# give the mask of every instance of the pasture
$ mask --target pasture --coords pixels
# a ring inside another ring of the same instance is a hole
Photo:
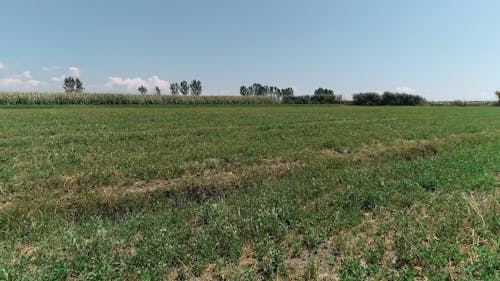
[[[0,280],[365,280],[410,280],[427,278],[431,280],[497,280],[500,276],[499,236],[500,230],[500,107],[360,107],[336,105],[246,105],[216,106],[162,105],[94,106],[85,105],[35,106],[0,106]]]

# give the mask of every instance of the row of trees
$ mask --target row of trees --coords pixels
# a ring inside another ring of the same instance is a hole
[[[403,93],[385,92],[381,95],[378,93],[369,92],[371,93],[359,93],[353,95],[353,104],[358,105],[382,105],[405,106],[413,106],[423,104],[427,101],[424,98],[418,95],[414,95]]]
[[[190,84],[186,81],[183,81],[179,83],[172,83],[170,86],[171,94],[174,95],[180,95],[178,94],[187,95],[200,96],[202,93],[202,85],[201,81],[197,80],[193,80]],[[148,89],[143,85],[141,85],[138,89],[139,93],[143,95],[147,94],[148,93]],[[161,90],[157,85],[155,88],[155,92],[157,95],[161,95]]]
[[[185,80],[179,83],[172,83],[170,86],[171,94],[174,95],[178,95],[180,94],[185,95],[189,95],[189,93],[194,96],[200,96],[202,93],[202,85],[201,81],[197,80],[193,80],[190,84],[186,81]]]
[[[266,96],[275,97],[279,99],[289,96],[293,96],[294,92],[293,88],[287,88],[281,89],[277,87],[273,86],[270,86],[262,85],[258,83],[254,83],[253,85],[247,87],[245,86],[241,86],[240,89],[240,95],[243,96]]]
[[[270,86],[262,85],[257,82],[250,86],[241,86],[240,91],[240,96],[267,96],[277,98],[285,103],[298,103],[303,104],[318,103],[322,104],[327,103],[342,103],[342,95],[335,95],[334,90],[323,88],[319,88],[314,91],[314,95],[310,96],[294,96],[294,90],[290,88],[281,89],[275,86]],[[381,96],[379,93],[369,92],[367,93],[359,93],[353,95],[353,104],[358,105],[417,105],[425,103],[427,101],[421,96],[402,93],[384,92]],[[185,96],[189,95],[198,96],[202,95],[202,83],[198,80],[193,80],[190,84],[185,80],[179,83],[173,83],[170,85],[171,95],[177,95],[181,94]],[[74,94],[81,93],[85,90],[83,83],[80,79],[69,76],[64,78],[63,87],[64,91],[69,94]],[[142,84],[138,89],[140,94],[144,95],[148,93],[148,89]],[[161,95],[163,91],[156,85],[155,90],[156,95]],[[495,91],[498,98],[498,103],[500,106],[500,91]]]

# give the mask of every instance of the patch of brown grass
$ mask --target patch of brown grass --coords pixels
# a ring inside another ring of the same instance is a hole
[[[327,149],[321,150],[324,156],[344,158],[351,162],[370,163],[381,161],[384,158],[397,158],[407,160],[412,160],[421,157],[433,156],[443,151],[446,151],[450,149],[455,145],[462,143],[473,142],[478,135],[487,136],[492,134],[494,132],[480,132],[476,133],[453,134],[442,138],[435,138],[428,140],[418,139],[420,140],[413,140],[399,139],[389,143],[365,144],[355,149]]]
[[[257,164],[243,168],[238,171],[220,171],[212,169],[204,170],[196,174],[189,173],[177,178],[166,180],[157,180],[149,182],[141,182],[128,186],[113,186],[96,189],[92,192],[102,199],[112,199],[125,196],[145,194],[161,191],[165,191],[173,193],[178,192],[182,192],[192,196],[208,196],[215,195],[228,189],[237,188],[257,177],[257,178],[266,177],[277,177],[282,176],[301,166],[299,162],[279,158],[275,159],[267,159]]]

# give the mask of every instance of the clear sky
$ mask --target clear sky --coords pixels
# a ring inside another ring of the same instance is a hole
[[[3,0],[0,7],[0,91],[61,91],[61,78],[67,75],[80,76],[89,92],[135,92],[139,83],[168,89],[168,83],[174,81],[198,79],[204,83],[204,94],[239,94],[239,86],[256,82],[283,87],[294,87],[297,94],[310,94],[318,87],[328,87],[347,97],[356,92],[389,90],[419,93],[431,100],[495,100],[494,91],[500,89],[500,0],[245,0],[180,0],[176,1],[144,0],[140,1],[114,0]]]

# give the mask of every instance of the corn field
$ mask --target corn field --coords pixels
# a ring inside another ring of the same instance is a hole
[[[113,94],[65,94],[43,93],[0,93],[0,105],[14,105],[18,104],[35,105],[52,105],[56,104],[93,105],[134,104],[184,104],[188,105],[203,104],[268,104],[277,103],[276,99],[271,97],[249,96],[188,96],[154,95]]]

